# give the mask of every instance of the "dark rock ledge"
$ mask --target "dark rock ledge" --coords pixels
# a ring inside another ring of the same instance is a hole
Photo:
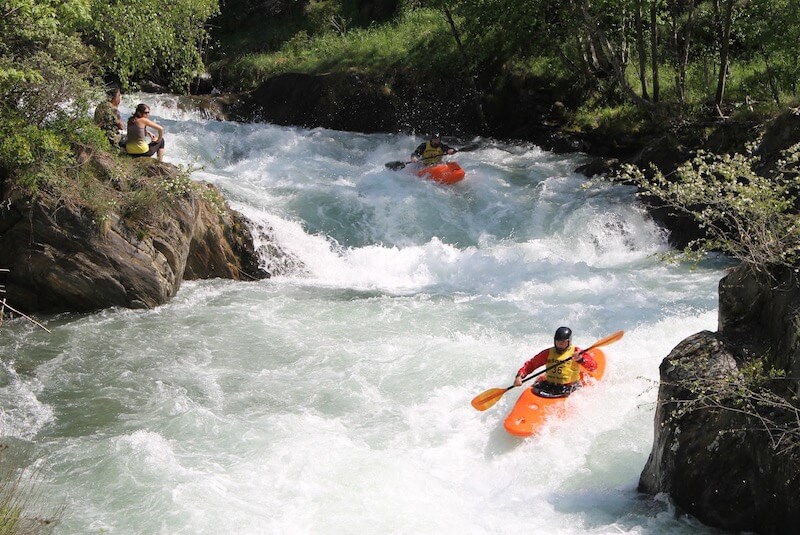
[[[80,152],[77,157],[84,170],[101,178],[110,192],[104,199],[129,199],[98,214],[98,209],[87,206],[76,194],[41,190],[34,196],[25,194],[4,177],[0,185],[0,266],[10,270],[5,281],[8,304],[27,312],[92,311],[109,307],[150,308],[166,303],[175,295],[184,279],[227,278],[237,280],[255,280],[270,277],[279,268],[293,265],[290,261],[259,258],[255,251],[249,222],[240,214],[230,208],[214,185],[202,184],[153,200],[159,181],[180,181],[181,171],[172,165],[149,159],[136,159],[128,168],[129,175],[121,175],[119,163],[109,155]],[[138,195],[151,201],[138,204],[129,200]],[[270,252],[277,257],[287,256],[274,245]]]
[[[673,349],[660,366],[660,378],[653,447],[639,482],[639,490],[648,494],[667,493],[679,510],[692,515],[708,525],[728,530],[770,534],[796,534],[800,522],[800,424],[797,420],[797,394],[800,383],[800,345],[797,338],[800,321],[800,288],[795,272],[788,271],[775,278],[760,277],[737,267],[720,282],[719,326],[716,333],[706,331],[690,336]],[[782,410],[768,403],[757,403],[730,386],[729,380],[757,358],[763,358],[767,364],[786,371],[786,379],[773,381],[772,390],[786,400],[788,410]],[[727,391],[721,403],[704,401],[709,394]]]

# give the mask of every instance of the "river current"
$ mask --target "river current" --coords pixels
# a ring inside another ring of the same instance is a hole
[[[669,251],[667,234],[648,218],[631,187],[592,182],[573,171],[584,157],[549,153],[531,144],[475,139],[447,142],[459,147],[475,142],[480,148],[452,156],[468,173],[464,181],[447,187],[383,165],[406,158],[423,137],[218,122],[178,109],[174,98],[145,96],[155,119],[166,127],[166,161],[194,168],[193,177],[217,185],[231,204],[259,228],[272,228],[273,239],[303,267],[258,283],[217,280],[184,283],[172,302],[152,310],[110,309],[90,314],[66,314],[41,318],[51,335],[20,319],[0,326],[0,430],[6,459],[28,468],[39,494],[34,507],[43,514],[63,507],[58,534],[468,534],[542,532],[554,534],[646,534],[711,532],[691,518],[677,516],[666,498],[640,496],[635,488],[652,446],[659,363],[678,342],[697,331],[717,328],[717,286],[725,264],[712,260],[693,268],[664,263],[659,254]],[[606,348],[608,363],[605,380],[570,397],[565,417],[549,421],[540,434],[523,440],[506,434],[502,422],[522,389],[513,389],[485,413],[472,409],[470,399],[489,388],[509,386],[520,364],[551,343],[554,330],[564,324],[573,328],[575,344],[585,347],[613,332],[624,329],[625,337]],[[137,103],[126,97],[123,115]]]

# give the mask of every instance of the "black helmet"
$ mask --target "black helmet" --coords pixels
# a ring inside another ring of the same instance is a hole
[[[432,134],[431,133],[430,139],[441,139],[441,135],[437,132]]]
[[[561,326],[557,329],[554,336],[554,341],[562,341],[566,340],[571,341],[572,336],[572,332],[570,328]]]

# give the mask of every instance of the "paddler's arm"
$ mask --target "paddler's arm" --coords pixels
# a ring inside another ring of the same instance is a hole
[[[427,144],[423,143],[422,144],[418,146],[412,154],[411,157],[411,161],[416,162],[420,158],[421,158],[423,152],[424,152],[426,145]]]
[[[543,350],[526,362],[519,370],[514,381],[514,386],[519,386],[522,384],[522,380],[531,373],[538,368],[545,365],[548,358],[549,348]]]
[[[589,371],[593,371],[598,367],[596,362],[590,353],[581,353],[580,349],[576,347],[575,350],[575,360],[580,363],[583,367]]]

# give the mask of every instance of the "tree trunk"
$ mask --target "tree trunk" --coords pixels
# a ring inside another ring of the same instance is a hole
[[[650,102],[644,99],[634,91],[628,82],[625,76],[625,68],[620,59],[620,55],[605,35],[604,31],[600,27],[585,3],[581,7],[581,14],[585,22],[586,28],[589,33],[590,38],[597,41],[599,45],[599,50],[602,54],[604,62],[610,65],[612,69],[612,74],[615,80],[620,86],[632,101],[639,105],[650,105]]]
[[[732,22],[732,15],[734,0],[726,0],[725,5],[725,10],[722,21],[720,40],[720,60],[719,64],[720,68],[715,99],[715,104],[720,107],[723,102],[725,87],[729,64],[729,56],[730,34]]]
[[[660,94],[659,64],[658,47],[658,26],[657,22],[658,6],[658,0],[652,0],[650,11],[651,50],[652,62],[651,66],[652,70],[653,102],[659,102]]]
[[[685,102],[685,96],[684,92],[685,86],[682,79],[680,64],[680,59],[682,56],[680,44],[680,32],[678,28],[679,20],[677,6],[671,10],[671,23],[673,54],[676,62],[675,79],[675,86],[679,102],[682,104]]]
[[[461,57],[467,83],[470,89],[478,118],[483,129],[488,131],[488,126],[481,102],[481,96],[476,85],[474,76],[470,69],[466,54],[449,8],[445,5],[443,9],[445,15]]]
[[[637,0],[634,11],[637,51],[639,62],[639,73],[642,95],[644,99],[649,100],[646,75],[647,69],[647,55],[644,34],[644,26],[642,16],[642,6],[643,0]]]
[[[679,59],[679,68],[682,86],[681,91],[685,98],[686,90],[686,81],[687,77],[686,72],[689,59],[690,46],[693,28],[693,18],[695,10],[695,1],[691,0],[687,8],[688,16],[682,38],[682,55]]]
[[[782,108],[780,97],[780,93],[778,88],[776,82],[770,63],[768,54],[762,42],[760,46],[760,51],[764,59],[766,67],[766,72],[769,84],[772,94],[773,98],[779,109]]]

